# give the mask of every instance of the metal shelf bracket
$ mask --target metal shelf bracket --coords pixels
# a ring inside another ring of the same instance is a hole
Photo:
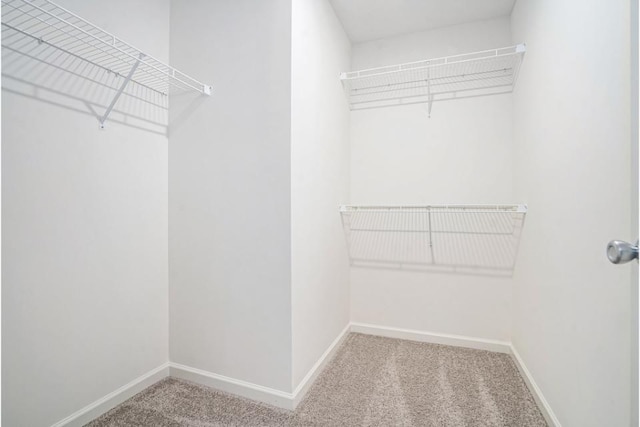
[[[110,104],[107,108],[104,114],[100,119],[100,128],[102,129],[106,128],[104,124],[111,112],[113,108],[125,89],[128,84],[131,80],[142,59],[144,58],[144,54],[141,53],[138,60],[134,64],[120,87],[116,93]]]

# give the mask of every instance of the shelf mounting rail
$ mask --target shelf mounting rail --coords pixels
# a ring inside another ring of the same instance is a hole
[[[49,0],[2,0],[2,17],[3,39],[9,38],[5,35],[5,30],[10,32],[10,36],[18,34],[31,39],[38,43],[50,46],[114,74],[122,81],[110,104],[100,118],[100,124],[103,129],[104,124],[119,98],[131,82],[166,96],[173,90],[184,91],[193,91],[209,96],[213,88],[189,76],[143,52],[83,18]]]

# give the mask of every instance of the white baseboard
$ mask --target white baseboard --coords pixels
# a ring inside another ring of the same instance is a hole
[[[82,426],[100,416],[131,397],[153,384],[168,376],[169,374],[169,363],[165,363],[157,368],[141,376],[100,399],[90,404],[76,412],[52,425],[51,427],[71,427]]]
[[[471,337],[405,329],[355,322],[351,322],[351,331],[358,333],[422,342],[485,350],[510,354],[511,352],[511,346],[509,342]]]
[[[327,349],[310,370],[293,392],[294,400],[293,408],[295,409],[304,398],[306,394],[319,375],[333,357],[345,338],[348,334],[351,328],[351,324],[348,324]]]
[[[499,352],[511,355],[522,377],[531,393],[547,423],[551,427],[561,427],[561,425],[519,354],[512,344],[507,342],[470,337],[437,333],[412,330],[353,322],[351,322],[351,332],[353,332],[416,341],[464,347]]]
[[[195,368],[172,362],[170,364],[170,376],[186,380],[236,395],[266,403],[285,409],[294,410],[293,406],[294,398],[293,394],[252,383],[245,381],[232,378]]]
[[[81,426],[96,418],[153,384],[168,376],[187,380],[233,394],[273,405],[285,409],[294,410],[304,397],[322,371],[333,357],[349,332],[353,332],[416,341],[486,350],[510,354],[548,424],[552,427],[562,427],[517,351],[509,342],[389,327],[362,323],[352,322],[341,332],[314,365],[293,392],[289,393],[172,362],[166,363],[134,380],[56,423],[51,427],[72,427]]]
[[[331,344],[292,393],[285,392],[245,381],[232,378],[172,362],[170,364],[170,376],[190,381],[236,395],[265,403],[288,410],[294,410],[304,397],[317,377],[330,360],[337,350],[350,329],[350,324],[345,328]]]
[[[511,343],[510,348],[510,353],[519,371],[531,393],[547,423],[551,427],[561,427],[561,425],[544,396],[541,390],[536,383],[521,357],[513,345]]]

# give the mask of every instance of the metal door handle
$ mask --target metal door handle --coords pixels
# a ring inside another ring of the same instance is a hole
[[[616,240],[610,241],[607,246],[607,256],[610,262],[617,264],[621,264],[626,263],[635,259],[638,260],[638,242],[634,245],[628,242]]]

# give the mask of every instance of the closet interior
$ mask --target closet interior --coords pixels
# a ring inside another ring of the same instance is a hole
[[[239,411],[225,419],[265,425],[399,425],[458,425],[505,425],[600,426],[637,424],[637,261],[614,267],[604,254],[607,241],[637,237],[637,60],[637,0],[586,4],[570,0],[402,1],[375,0],[161,1],[2,0],[2,421],[8,425],[50,426],[115,425],[128,407],[178,424],[223,423],[217,418],[195,420],[216,390],[251,400],[221,405]],[[165,392],[205,405],[179,416],[161,402],[152,408],[153,399]]]

